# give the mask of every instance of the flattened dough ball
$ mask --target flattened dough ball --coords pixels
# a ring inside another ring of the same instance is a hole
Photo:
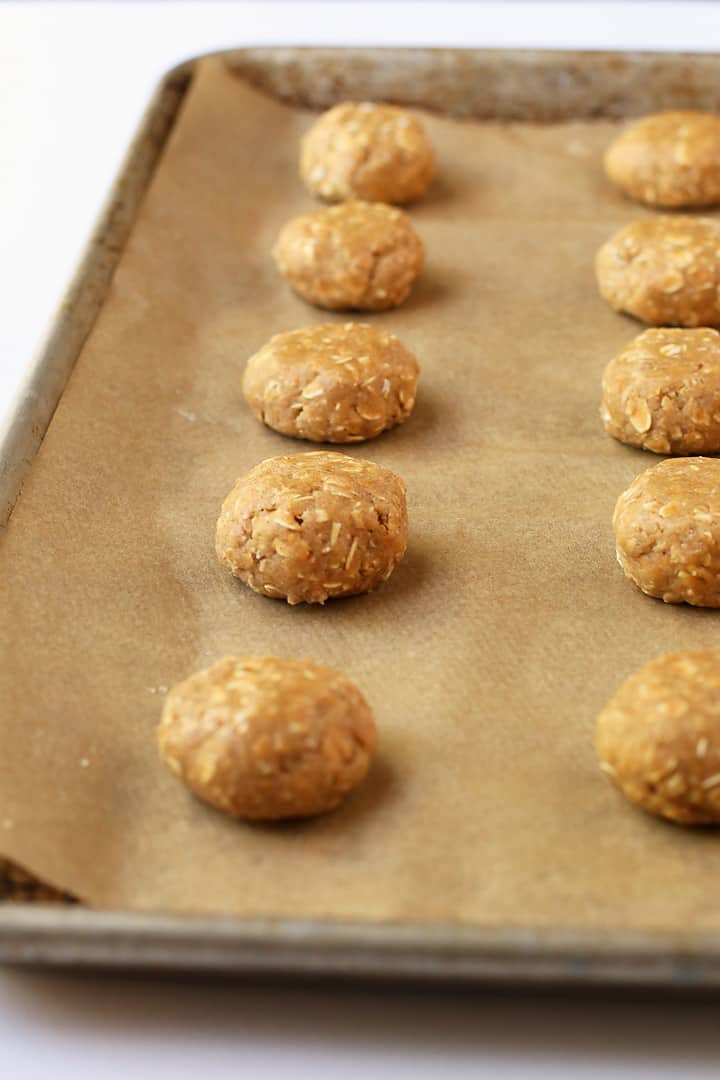
[[[659,216],[628,224],[601,247],[596,256],[596,275],[601,295],[614,309],[628,313],[649,324],[692,327],[720,325],[720,224],[710,219],[679,216]]]
[[[707,113],[688,111],[670,111],[644,117],[627,127],[610,145],[604,159],[606,173],[611,181],[630,197],[653,206],[668,207],[699,207],[715,205],[720,201],[720,117]]]
[[[407,298],[423,264],[424,246],[404,211],[379,203],[353,201],[297,217],[286,224],[279,234],[273,253],[279,272],[303,299],[319,307],[329,309],[385,310],[399,305]]]
[[[368,439],[408,419],[414,405],[419,368],[416,358],[396,337],[372,325],[354,323],[317,325],[275,336],[248,361],[243,380],[244,395],[256,417],[280,433],[317,442],[349,443]]]
[[[596,732],[596,748],[602,769],[630,801],[645,810],[682,824],[720,823],[720,650],[706,650],[658,656],[625,681],[598,717]]]
[[[708,457],[666,459],[642,473],[618,499],[613,518],[618,560],[627,577],[645,593],[669,603],[685,603],[702,607],[720,607],[720,461]]]
[[[323,603],[329,598],[367,592],[389,577],[406,552],[408,530],[405,485],[397,475],[382,466],[337,453],[321,451],[266,459],[238,480],[223,505],[216,531],[216,552],[221,562],[252,589],[271,597],[287,599],[288,603]]]
[[[306,133],[301,143],[300,174],[310,193],[332,202],[361,199],[373,202],[404,203],[414,200],[424,193],[434,175],[435,161],[433,150],[422,123],[406,110],[386,105],[366,103],[341,103],[325,112]]]
[[[621,442],[663,454],[715,453],[720,450],[720,335],[714,328],[676,329],[646,329],[608,364],[603,376],[601,414],[606,431]]]
[[[252,820],[267,820],[314,815],[333,809],[366,776],[378,740],[370,707],[357,687],[343,674],[310,660],[263,656],[246,658],[225,658],[174,687],[167,696],[158,733],[159,754],[168,766],[198,797],[229,815]]]

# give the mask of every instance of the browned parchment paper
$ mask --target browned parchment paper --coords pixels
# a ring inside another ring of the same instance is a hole
[[[310,448],[260,427],[240,399],[243,361],[272,333],[328,318],[294,297],[277,276],[268,252],[283,221],[312,205],[296,177],[297,140],[310,118],[253,92],[214,60],[202,63],[118,271],[107,304],[80,358],[0,548],[3,601],[0,676],[0,852],[95,906],[128,909],[379,920],[431,920],[545,926],[720,929],[720,842],[714,833],[682,831],[631,810],[597,772],[591,741],[595,715],[620,680],[659,651],[720,644],[720,614],[663,606],[627,585],[615,563],[610,518],[616,495],[655,457],[623,448],[605,436],[598,421],[598,384],[603,365],[640,327],[610,311],[596,294],[592,268],[594,250],[614,228],[642,212],[608,190],[598,161],[613,128],[605,123],[542,127],[427,121],[439,153],[440,175],[431,193],[411,211],[428,249],[427,269],[411,300],[397,311],[375,316],[417,351],[423,368],[416,414],[405,427],[350,451],[396,469],[408,482],[412,540],[406,562],[381,592],[317,608],[293,608],[252,594],[223,571],[213,558],[213,530],[220,502],[238,474],[265,456]],[[164,688],[227,653],[307,654],[346,670],[367,691],[381,731],[381,755],[366,785],[333,815],[299,825],[252,827],[224,819],[189,796],[157,759],[154,738]]]

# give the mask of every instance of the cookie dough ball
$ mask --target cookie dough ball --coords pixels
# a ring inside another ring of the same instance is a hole
[[[405,554],[408,530],[405,485],[397,475],[382,466],[329,451],[268,458],[239,479],[226,499],[217,524],[216,547],[218,558],[230,571],[257,592],[293,603],[322,603],[331,598],[367,592],[389,577]]]
[[[627,577],[645,593],[669,603],[685,602],[699,607],[720,607],[720,460],[698,457],[665,460],[642,473],[618,499],[613,518],[618,560]]]
[[[651,325],[720,326],[720,224],[710,219],[678,216],[660,216],[631,223],[622,229],[599,249],[596,259],[596,274],[601,295],[614,309],[628,313]]]
[[[311,660],[266,656],[249,658],[227,658],[196,674],[169,691],[157,735],[161,758],[200,799],[236,818],[267,820],[314,815],[333,809],[366,775],[378,740],[371,710],[357,687],[345,675]]]
[[[370,103],[342,103],[329,110],[318,119],[304,137],[301,144],[300,175],[311,193],[329,201],[338,202],[357,198],[373,202],[406,203],[421,196],[434,176],[435,162],[433,150],[421,122],[405,110],[390,106]]]
[[[596,746],[601,767],[629,800],[647,811],[684,824],[720,823],[720,650],[707,650],[659,656],[629,678],[620,688],[597,719]]]
[[[668,207],[699,207],[715,205],[720,202],[720,117],[707,113],[687,111],[671,111],[648,116],[632,124],[616,138],[607,151],[604,160],[606,173],[611,181],[632,198],[653,206]]]
[[[621,442],[663,454],[714,453],[720,451],[720,335],[715,329],[648,329],[635,338],[606,368],[603,376],[601,415],[606,431]]]
[[[286,224],[279,234],[273,254],[280,273],[303,299],[321,308],[332,309],[382,310],[398,306],[407,298],[423,264],[424,246],[404,211],[383,204],[354,201],[297,217]]]
[[[372,325],[352,323],[313,326],[275,336],[249,360],[243,379],[243,392],[256,417],[280,433],[317,442],[347,443],[366,440],[407,420],[414,406],[419,366],[415,356],[394,336]]]

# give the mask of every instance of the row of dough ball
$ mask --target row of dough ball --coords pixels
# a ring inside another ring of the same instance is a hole
[[[301,143],[300,174],[311,194],[339,205],[295,217],[282,228],[272,252],[280,273],[303,299],[323,309],[381,311],[404,303],[424,264],[424,245],[407,215],[393,204],[412,202],[424,193],[435,173],[435,154],[421,122],[406,110],[368,102],[339,104],[322,115],[305,135]]]
[[[601,768],[629,801],[651,813],[684,825],[720,824],[720,649],[658,656],[625,681],[596,720],[596,748]],[[666,459],[643,472],[618,499],[613,517],[617,558],[627,578],[647,595],[667,602],[720,608],[720,460],[697,457]]]
[[[435,154],[420,121],[402,109],[368,103],[343,103],[323,114],[305,135],[301,145],[300,173],[311,193],[341,205],[298,216],[281,230],[272,252],[279,270],[295,291],[308,302],[325,309],[378,311],[399,305],[407,298],[424,262],[424,246],[406,214],[387,203],[406,202],[423,194],[435,172]],[[406,420],[414,406],[419,369],[416,358],[396,337],[370,325],[351,322],[340,325],[326,323],[274,336],[247,364],[242,391],[256,417],[280,433],[317,442],[358,443]]]
[[[167,696],[158,733],[159,754],[171,770],[201,799],[227,814],[253,821],[313,815],[333,809],[366,775],[378,739],[371,709],[359,689],[343,674],[309,659],[264,656],[224,659],[180,683]],[[282,229],[272,252],[281,274],[302,298],[324,309],[381,311],[404,302],[423,265],[424,246],[405,214],[387,203],[407,202],[422,195],[435,171],[434,153],[420,122],[406,112],[386,106],[343,104],[322,115],[302,140],[300,172],[311,193],[341,205],[295,218]],[[387,468],[334,453],[319,452],[268,458],[239,479],[223,503],[216,530],[216,554],[225,567],[257,593],[293,604],[313,603],[369,591],[388,578],[405,554],[408,530],[405,484]],[[419,366],[414,355],[394,336],[368,324],[326,323],[276,335],[249,360],[243,377],[243,393],[255,416],[278,433],[317,442],[350,443],[369,439],[407,419],[415,402]]]
[[[423,193],[435,172],[435,156],[420,121],[401,109],[368,103],[344,103],[323,114],[302,139],[300,173],[311,192],[342,205],[296,218],[283,228],[273,251],[281,273],[301,296],[322,308],[380,310],[403,302],[422,266],[424,247],[405,214],[386,203],[410,201]],[[416,357],[397,337],[369,324],[349,322],[342,324],[326,323],[276,335],[249,360],[243,378],[243,394],[257,418],[282,434],[317,442],[351,443],[368,439],[407,420],[415,403],[419,367]]]
[[[179,684],[167,696],[158,733],[159,755],[195,795],[227,814],[249,820],[267,820],[312,815],[333,809],[366,775],[378,739],[371,711],[359,689],[345,675],[312,661],[268,656],[225,659]],[[223,565],[255,592],[293,604],[316,603],[369,591],[388,579],[405,554],[408,530],[405,484],[395,473],[379,465],[337,453],[319,451],[266,459],[239,478],[223,503],[216,529],[216,554]]]
[[[597,253],[596,270],[601,295],[615,308],[650,324],[693,327],[720,325],[720,226],[714,220],[667,215],[630,223],[613,236]],[[674,111],[648,116],[627,127],[610,146],[605,155],[605,173],[626,195],[657,208],[693,208],[720,205],[720,117],[700,112]]]
[[[403,110],[384,105],[344,103],[325,113],[302,139],[300,172],[311,193],[341,205],[297,217],[282,229],[273,251],[277,266],[290,285],[308,302],[327,309],[382,310],[403,303],[422,267],[425,248],[406,214],[389,204],[412,201],[425,191],[435,171],[435,155],[419,120]],[[650,323],[689,326],[720,325],[720,226],[709,220],[667,217],[628,224],[599,251],[596,264],[600,291],[612,306]],[[624,131],[605,153],[606,174],[626,193],[649,204],[670,207],[711,205],[720,201],[720,117],[700,113],[674,112],[644,118]]]
[[[157,734],[161,759],[195,795],[229,815],[250,820],[269,820],[312,815],[333,809],[366,775],[378,740],[372,712],[361,692],[346,676],[312,660],[269,656],[225,659],[185,680],[168,694]],[[408,530],[405,484],[396,474],[381,466],[337,453],[319,451],[267,459],[240,477],[223,503],[216,530],[216,554],[223,565],[255,592],[293,604],[316,603],[369,591],[388,579],[405,554]]]
[[[684,825],[720,824],[720,650],[708,650],[659,656],[627,679],[601,713],[596,723],[596,747],[601,769],[629,801],[649,812]],[[720,461],[709,457],[666,458],[639,475],[618,499],[613,516],[617,558],[627,578],[645,594],[668,603],[685,603],[701,607],[720,608]],[[704,429],[690,418],[686,433]],[[714,331],[694,331],[698,334],[714,334]]]
[[[334,203],[356,199],[402,205],[415,200],[425,193],[436,171],[436,155],[420,120],[405,110],[384,104],[346,102],[329,109],[313,124],[301,141],[300,174],[311,194]],[[627,126],[605,151],[604,164],[607,176],[625,195],[649,205],[670,208],[720,205],[720,116],[697,111],[675,110],[649,115]]]
[[[607,432],[624,443],[663,454],[712,453],[720,449],[720,336],[712,327],[720,324],[720,226],[715,221],[664,216],[629,224],[602,246],[595,260],[599,290],[612,307],[652,324],[669,327],[644,331],[607,366],[603,376],[601,416]],[[628,127],[612,144],[604,157],[607,175],[628,195],[657,206],[695,206],[712,204],[720,200],[720,118],[702,113],[672,112],[647,117]]]
[[[714,453],[720,449],[720,335],[712,327],[720,325],[720,226],[711,220],[666,216],[628,224],[601,248],[595,261],[599,290],[612,307],[652,324],[692,329],[648,329],[635,338],[604,370],[601,417],[607,432],[624,443],[662,454]],[[720,823],[720,652],[712,650],[659,656],[625,681],[597,719],[596,746],[601,768],[629,801],[647,811],[682,824]],[[662,462],[641,474],[617,501],[613,519],[618,560],[626,576],[646,594],[668,602],[720,607],[720,462],[705,458],[679,458]],[[701,114],[669,113],[648,117],[629,127],[609,148],[604,159],[607,175],[630,197],[661,207],[700,207],[720,203],[720,118]]]

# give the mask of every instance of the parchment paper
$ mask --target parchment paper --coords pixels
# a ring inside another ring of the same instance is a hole
[[[622,447],[604,435],[598,419],[599,377],[606,362],[640,327],[610,311],[596,294],[593,252],[615,228],[643,212],[612,192],[601,174],[600,153],[614,130],[608,123],[541,126],[458,123],[430,116],[426,122],[439,154],[440,178],[411,214],[428,246],[427,269],[408,304],[375,317],[415,349],[422,364],[421,390],[411,423],[351,451],[397,470],[408,481],[411,539],[406,561],[381,592],[320,607],[292,607],[254,595],[220,568],[211,549],[219,505],[236,476],[266,456],[312,448],[264,429],[250,415],[239,393],[243,362],[273,333],[332,318],[295,298],[277,275],[268,253],[283,221],[313,205],[296,178],[296,147],[309,115],[270,101],[211,61],[202,63],[117,272],[107,304],[78,362],[0,548],[1,605],[0,852],[96,907],[256,915],[585,927],[720,929],[720,842],[711,831],[685,831],[655,820],[627,806],[596,768],[592,740],[595,715],[623,677],[662,650],[720,645],[720,615],[650,601],[625,582],[614,558],[611,513],[617,494],[656,457]],[[250,826],[225,819],[190,796],[158,760],[154,742],[163,689],[227,653],[306,654],[343,669],[359,682],[376,711],[382,751],[367,783],[336,813],[301,825]]]

